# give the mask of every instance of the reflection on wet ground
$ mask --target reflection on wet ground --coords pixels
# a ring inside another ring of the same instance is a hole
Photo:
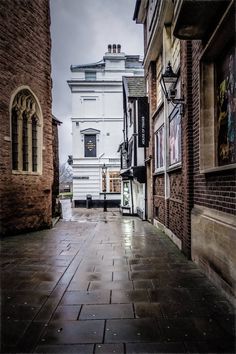
[[[2,353],[13,353],[99,353],[235,353],[235,323],[234,310],[228,301],[200,271],[192,262],[187,260],[167,237],[150,224],[134,217],[122,217],[115,208],[104,213],[102,209],[70,209],[70,205],[68,201],[63,205],[64,217],[53,229],[6,238],[1,241],[1,305]]]

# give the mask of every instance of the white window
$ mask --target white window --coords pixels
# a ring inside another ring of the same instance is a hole
[[[164,125],[162,125],[157,131],[155,136],[156,138],[156,169],[163,168],[164,166]]]
[[[177,109],[173,111],[169,117],[169,164],[170,166],[181,162],[181,118],[180,111]]]
[[[118,172],[109,172],[109,179],[110,193],[120,193],[121,191],[121,182],[120,173]]]
[[[96,80],[96,71],[85,71],[85,80],[88,81],[92,81]]]

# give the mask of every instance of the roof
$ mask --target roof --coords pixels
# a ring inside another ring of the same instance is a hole
[[[123,77],[123,80],[127,96],[130,97],[146,97],[145,80],[143,76],[133,76],[131,77]]]
[[[101,61],[94,63],[89,64],[75,65],[71,65],[71,72],[76,71],[80,69],[103,69],[105,67],[105,63],[102,59]]]
[[[55,123],[60,125],[61,124],[63,123],[57,119],[54,115],[52,115],[52,119],[54,122]]]
[[[71,65],[71,67],[70,68],[72,72],[75,71],[82,70],[82,71],[87,69],[89,70],[104,69],[105,67],[105,60],[101,60],[99,61],[94,63],[77,65]],[[125,68],[131,68],[129,69],[136,68],[142,68],[142,60],[141,60],[139,55],[126,55],[124,56],[125,62]],[[117,55],[112,55],[111,58],[112,60],[116,60],[118,57],[118,52]]]

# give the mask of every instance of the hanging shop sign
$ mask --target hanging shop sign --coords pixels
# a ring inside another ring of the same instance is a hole
[[[148,101],[147,97],[140,97],[142,98],[138,98],[138,147],[146,147],[148,146],[149,136],[149,108]]]

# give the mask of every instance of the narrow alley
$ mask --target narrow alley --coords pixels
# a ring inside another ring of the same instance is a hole
[[[64,219],[58,222],[53,229],[4,238],[1,242],[2,324],[2,353],[80,353],[84,354],[115,353],[235,353],[234,333],[235,329],[233,308],[226,299],[200,271],[194,263],[186,259],[169,239],[152,225],[135,217],[122,217],[116,209],[104,213],[101,209],[74,209],[73,214],[68,207]]]

